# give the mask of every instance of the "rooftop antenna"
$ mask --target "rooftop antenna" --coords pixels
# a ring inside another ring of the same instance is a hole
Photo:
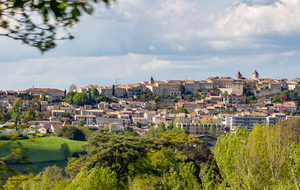
[[[127,79],[125,78],[116,78],[116,85],[117,87],[118,80]]]
[[[199,74],[186,74],[186,81],[188,76],[194,76]]]

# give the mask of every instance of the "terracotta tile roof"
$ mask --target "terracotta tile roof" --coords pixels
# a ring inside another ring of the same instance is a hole
[[[25,91],[18,91],[19,94],[27,94],[27,92]]]
[[[15,91],[5,91],[8,93],[15,93]]]
[[[77,117],[97,117],[94,115],[74,115]]]
[[[20,99],[21,101],[21,98],[19,97],[6,97],[3,99],[11,100]]]
[[[24,91],[29,92],[27,91],[31,92],[33,91],[40,92],[65,92],[63,91],[58,89],[46,88],[31,88]]]

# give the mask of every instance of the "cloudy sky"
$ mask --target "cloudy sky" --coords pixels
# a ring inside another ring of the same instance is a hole
[[[291,79],[300,76],[300,51],[300,0],[242,0],[238,1],[228,0],[155,0],[148,1],[141,0],[119,0],[119,3],[112,4],[110,8],[106,8],[103,4],[98,4],[93,15],[81,17],[81,22],[72,30],[75,40],[59,42],[57,48],[48,52],[43,55],[36,49],[4,37],[0,37],[0,55],[1,75],[0,90],[24,90],[32,86],[65,89],[74,83],[80,88],[90,84],[105,85],[111,85],[115,83],[115,78],[125,78],[119,82],[126,84],[148,80],[152,75],[155,80],[184,79],[186,74],[198,74],[188,78],[195,80],[203,80],[211,76],[227,76],[234,77],[238,70],[246,77],[250,77],[255,68],[262,77],[286,78]]]

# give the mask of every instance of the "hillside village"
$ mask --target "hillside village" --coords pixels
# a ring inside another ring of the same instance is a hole
[[[299,109],[300,85],[300,78],[296,78],[290,81],[283,79],[279,80],[268,78],[259,78],[259,73],[255,70],[250,78],[245,78],[238,71],[234,79],[230,77],[211,77],[203,81],[185,80],[158,81],[151,77],[149,81],[125,85],[102,86],[90,85],[70,91],[46,88],[37,88],[33,87],[22,91],[0,91],[2,134],[14,133],[16,129],[23,133],[52,133],[66,125],[88,126],[92,129],[106,130],[110,131],[114,130],[119,131],[128,126],[133,127],[139,135],[145,135],[149,128],[156,127],[163,121],[166,128],[178,127],[192,135],[201,135],[210,134],[214,136],[218,136],[240,125],[250,131],[255,123],[274,125],[281,120],[300,115]],[[16,126],[27,126],[22,128]]]

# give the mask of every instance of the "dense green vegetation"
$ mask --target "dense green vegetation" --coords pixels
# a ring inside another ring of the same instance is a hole
[[[131,128],[126,129],[127,134],[99,133],[94,133],[88,138],[88,142],[83,147],[83,152],[76,157],[71,157],[65,170],[66,176],[61,168],[55,167],[48,167],[37,176],[17,175],[11,178],[5,185],[5,189],[109,189],[203,189],[208,190],[229,188],[234,189],[298,189],[300,177],[300,119],[290,119],[275,126],[256,125],[250,133],[244,128],[238,128],[233,132],[229,132],[225,135],[220,136],[213,153],[199,140],[195,139],[184,133],[172,133],[161,123],[157,129],[158,136],[148,138],[130,135]],[[214,134],[214,126],[209,132]],[[71,151],[72,147],[67,143]],[[36,180],[26,180],[27,178]]]

